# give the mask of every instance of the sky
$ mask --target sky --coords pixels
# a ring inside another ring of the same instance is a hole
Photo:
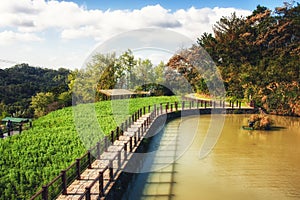
[[[283,6],[283,1],[279,0],[251,0],[247,1],[237,0],[213,0],[205,1],[195,0],[179,1],[163,0],[159,1],[155,0],[79,0],[68,1],[48,0],[1,0],[0,7],[0,68],[10,67],[16,64],[26,63],[32,66],[57,69],[61,67],[72,69],[81,68],[87,58],[96,47],[108,41],[115,36],[130,31],[147,28],[156,28],[173,31],[183,35],[195,42],[205,32],[212,33],[212,26],[223,16],[230,16],[234,11],[239,16],[248,16],[259,4],[274,10],[275,7]],[[164,58],[156,58],[155,63]]]

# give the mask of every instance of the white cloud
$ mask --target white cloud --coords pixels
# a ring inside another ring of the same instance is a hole
[[[3,45],[7,45],[20,42],[29,42],[38,41],[42,41],[42,38],[41,38],[34,34],[30,33],[19,33],[11,31],[2,31],[4,32],[0,32],[0,44]]]
[[[223,15],[227,16],[236,11],[238,15],[249,15],[250,11],[234,9],[235,8],[216,8],[212,9],[208,8],[197,9],[193,7],[187,10],[182,9],[174,12],[170,10],[166,9],[159,5],[147,6],[140,9],[130,10],[109,10],[105,11],[99,10],[88,10],[72,2],[66,2],[38,0],[33,1],[29,0],[5,0],[0,6],[0,18],[2,19],[0,23],[0,28],[10,27],[15,28],[20,32],[36,32],[43,31],[54,28],[59,31],[63,39],[74,39],[82,37],[91,37],[97,40],[101,40],[106,39],[114,34],[129,30],[149,27],[166,28],[182,32],[188,36],[194,38],[204,32],[211,32],[212,25]]]
[[[183,10],[183,9],[176,11],[173,15],[179,20],[182,25],[182,27],[176,28],[174,30],[186,35],[191,38],[195,40],[198,37],[205,32],[212,33],[212,28],[213,26],[221,17],[225,16],[229,16],[233,13],[236,12],[237,16],[246,16],[252,13],[248,10],[244,10],[232,8],[220,8],[216,7],[212,9],[211,8],[207,8],[197,9],[193,7],[191,7],[191,8],[187,10]]]
[[[66,41],[80,42],[83,39],[89,39],[98,42],[102,42],[120,33],[131,30],[150,27],[167,29],[175,31],[185,35],[195,41],[203,32],[207,32],[211,33],[213,24],[223,16],[228,16],[235,11],[238,16],[251,14],[250,11],[231,8],[203,8],[199,9],[194,7],[172,11],[165,8],[159,5],[152,5],[146,6],[140,9],[128,10],[88,10],[84,7],[72,2],[59,1],[55,0],[48,1],[44,0],[1,0],[0,7],[0,44],[15,44],[19,42],[31,42],[44,40],[45,45],[54,39],[61,42]],[[58,55],[50,55],[63,63],[68,58]],[[51,39],[47,38],[50,34]],[[73,48],[77,45],[72,45]],[[70,47],[69,51],[73,50]],[[40,52],[40,49],[35,50]]]

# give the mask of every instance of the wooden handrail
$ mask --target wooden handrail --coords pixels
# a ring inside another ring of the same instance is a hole
[[[79,158],[67,168],[63,170],[66,176],[67,172],[75,166],[76,166],[76,174],[79,179],[81,174],[80,169],[81,160],[87,157],[89,162],[88,167],[92,168],[91,167],[91,151],[96,149],[97,153],[97,157],[100,158],[101,150],[100,146],[104,144],[104,150],[106,151],[109,145],[108,143],[111,142],[112,144],[117,140],[118,140],[120,135],[123,135],[124,131],[128,130],[129,127],[135,122],[143,115],[146,114],[146,109],[150,114],[145,121],[138,130],[132,138],[131,136],[129,142],[124,143],[124,145],[117,155],[114,156],[110,161],[111,165],[114,160],[118,157],[118,165],[121,165],[119,161],[121,155],[121,151],[124,150],[124,160],[128,159],[127,158],[127,154],[128,150],[132,153],[133,149],[140,140],[144,133],[150,126],[153,120],[159,115],[163,114],[163,105],[165,105],[165,113],[173,112],[173,105],[168,102],[164,102],[159,104],[159,106],[154,105],[152,112],[149,104],[148,108],[145,106],[136,112],[128,118],[125,122],[121,124],[121,127],[117,127],[115,131],[111,131],[110,141],[106,135],[103,140],[99,141],[96,145],[89,150],[83,155]],[[185,100],[189,101],[189,105],[188,109],[194,109],[194,103],[196,102],[198,110],[199,106],[206,108],[209,105],[214,108],[216,107],[216,101],[197,100],[189,98],[183,98],[181,105],[181,110],[185,110],[186,108],[184,99]],[[30,199],[33,200],[41,195],[46,196],[48,191],[45,192],[48,188],[50,186],[60,179],[62,179],[63,173],[56,177],[41,190],[31,197]],[[225,108],[225,101],[220,101],[220,107]],[[174,108],[177,112],[179,103],[175,101]],[[92,183],[91,187],[99,180],[100,174]],[[241,102],[236,102],[237,107],[241,108]],[[103,171],[103,174],[109,167],[108,165]],[[234,103],[230,102],[230,106],[234,107]],[[64,187],[70,183],[63,183]],[[62,188],[64,194],[66,192],[65,188]],[[68,177],[65,177],[67,181]],[[48,198],[47,196],[43,198]]]

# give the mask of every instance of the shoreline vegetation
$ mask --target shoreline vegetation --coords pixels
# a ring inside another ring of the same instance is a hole
[[[274,122],[268,115],[264,114],[253,114],[249,117],[248,122],[248,126],[249,128],[253,128],[253,130],[271,130],[272,126],[273,124],[274,126]]]

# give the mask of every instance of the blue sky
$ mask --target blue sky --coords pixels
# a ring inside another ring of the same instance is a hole
[[[208,0],[210,1],[196,0],[179,1],[169,0],[159,0],[161,1],[153,0],[84,0],[76,0],[75,2],[81,5],[85,5],[89,9],[105,9],[103,10],[111,9],[115,10],[116,9],[139,9],[148,5],[152,5],[159,4],[164,7],[173,10],[190,8],[192,6],[199,8],[208,7],[212,8],[217,7],[231,7],[251,10],[255,9],[258,4],[265,6],[271,9],[282,5],[284,0],[262,0],[264,1],[252,0],[245,1],[241,0]]]
[[[228,16],[235,11],[238,16],[247,16],[255,9],[258,4],[265,6],[273,10],[275,7],[283,5],[281,0],[260,1],[224,0],[220,1],[215,0],[205,1],[196,0],[184,1],[164,0],[160,1],[154,0],[75,0],[71,1],[45,0],[1,0],[0,7],[0,68],[9,67],[21,63],[27,63],[30,65],[51,68],[55,68],[64,67],[72,69],[81,67],[94,48],[116,35],[129,31],[146,28],[159,28],[174,31],[187,37],[196,42],[197,38],[201,36],[204,32],[212,33],[212,26],[223,16]]]

